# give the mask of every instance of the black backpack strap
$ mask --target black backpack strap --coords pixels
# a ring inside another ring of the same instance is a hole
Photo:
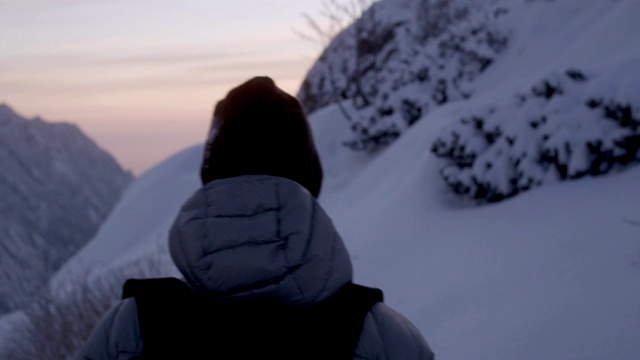
[[[186,344],[190,342],[196,329],[191,327],[191,319],[197,316],[196,309],[200,307],[201,296],[193,291],[186,283],[176,278],[155,278],[151,279],[129,279],[124,283],[122,298],[135,298],[137,306],[139,323],[143,346],[143,354],[134,358],[137,359],[180,358],[182,353],[180,348],[171,346],[167,347],[166,344]],[[165,348],[168,352],[162,353]]]
[[[222,359],[241,358],[267,358],[271,356],[281,359],[352,359],[358,344],[366,315],[376,303],[384,301],[382,291],[350,283],[342,287],[331,297],[320,303],[302,307],[280,305],[257,299],[233,300],[212,298],[198,294],[182,281],[174,278],[159,278],[161,279],[127,280],[123,290],[123,298],[135,297],[138,307],[138,314],[143,345],[143,354],[135,359],[176,358],[202,358],[204,354]]]
[[[166,297],[167,295],[176,294],[183,295],[193,292],[188,285],[179,279],[171,277],[166,278],[136,279],[128,279],[125,283],[123,288],[122,299],[143,296],[161,296]]]

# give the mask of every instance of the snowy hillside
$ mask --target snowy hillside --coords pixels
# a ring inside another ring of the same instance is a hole
[[[435,129],[442,135],[427,147],[447,160],[439,171],[454,193],[485,201],[498,201],[549,182],[608,173],[640,160],[640,49],[638,45],[640,4],[633,0],[498,1],[428,0],[412,2],[390,0],[379,2],[357,22],[337,37],[310,71],[299,93],[307,108],[313,111],[342,97],[352,135],[342,140],[351,149],[373,151],[395,140],[417,122],[435,118],[427,115],[445,104],[457,104],[465,109],[443,129]],[[379,44],[371,49],[365,45]]]
[[[603,359],[632,360],[640,358],[640,191],[640,166],[616,164],[605,175],[561,183],[554,176],[542,177],[546,185],[485,206],[455,194],[441,170],[450,166],[452,160],[431,149],[455,130],[467,126],[461,119],[498,114],[487,123],[505,126],[504,142],[512,126],[526,125],[524,130],[514,130],[523,143],[535,143],[538,133],[530,130],[529,117],[546,115],[550,120],[540,128],[559,139],[580,142],[584,134],[613,139],[637,130],[630,126],[621,126],[600,116],[609,98],[591,109],[584,102],[600,93],[628,103],[633,114],[638,104],[636,86],[640,71],[640,22],[640,4],[637,0],[467,1],[505,9],[488,26],[508,35],[508,45],[493,57],[492,63],[463,83],[468,94],[421,111],[419,120],[402,126],[402,135],[387,147],[371,152],[354,152],[343,144],[354,139],[353,124],[344,119],[338,105],[321,106],[309,117],[326,175],[320,199],[345,241],[353,259],[356,282],[384,289],[386,302],[414,322],[431,345],[438,359],[599,360]],[[105,271],[146,256],[159,256],[167,260],[167,231],[182,202],[198,187],[198,166],[203,148],[196,146],[178,154],[143,175],[131,187],[95,237],[60,272],[56,281],[64,281],[74,274]],[[534,89],[545,80],[562,82],[563,96],[537,97]],[[394,91],[401,107],[403,95],[421,96],[420,88],[410,87]],[[497,161],[500,154],[490,158],[491,148],[479,146],[477,159]],[[397,12],[384,15],[394,19],[410,16],[394,5]],[[466,131],[465,143],[472,143],[479,132]],[[578,69],[586,81],[572,79],[570,69]],[[161,274],[176,274],[176,269],[168,264]],[[496,12],[478,12],[477,22]],[[389,4],[412,4],[403,0],[389,0]],[[462,21],[453,25],[460,31],[467,29]],[[518,103],[518,95],[526,96],[526,104]],[[357,114],[354,104],[346,104],[349,110]],[[391,120],[406,121],[399,115]]]
[[[353,24],[335,37],[309,72],[301,87],[298,96],[310,112],[344,99],[352,109],[345,110],[354,136],[345,142],[351,149],[372,151],[393,141],[425,114],[434,108],[452,102],[470,98],[475,94],[473,83],[483,73],[492,67],[510,45],[512,30],[505,19],[515,1],[423,0],[414,1],[398,0],[378,1]]]
[[[327,182],[322,199],[347,244],[352,256],[357,281],[385,289],[388,303],[399,309],[415,322],[433,347],[438,357],[446,359],[635,359],[640,355],[640,222],[637,215],[640,209],[640,167],[607,177],[549,186],[497,205],[474,207],[450,195],[438,174],[439,161],[424,150],[433,138],[434,126],[426,121],[419,124],[386,151],[367,164],[338,145],[323,148],[324,163],[357,163],[364,169],[353,173],[351,182]],[[340,114],[334,107],[317,114],[315,120],[328,122],[316,127],[318,135],[337,135],[329,123]],[[459,110],[453,107],[436,112],[432,116],[449,116]]]
[[[147,256],[157,256],[159,251],[169,264],[167,234],[183,202],[200,186],[199,169],[203,146],[194,146],[175,155],[146,172],[133,182],[93,239],[72,257],[54,278],[54,283],[62,281],[79,273],[100,272],[132,262],[139,258]],[[174,269],[166,269],[171,274]],[[178,274],[176,268],[174,274]]]
[[[6,105],[0,105],[0,199],[0,314],[24,305],[25,301],[38,289],[43,287],[51,273],[55,270],[95,234],[100,224],[108,214],[132,179],[132,175],[122,170],[113,158],[89,139],[75,125],[60,123],[50,123],[37,118],[28,120],[18,115]]]

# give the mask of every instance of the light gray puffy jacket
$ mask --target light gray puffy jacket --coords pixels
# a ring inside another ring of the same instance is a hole
[[[266,296],[288,304],[303,304],[319,302],[329,297],[352,279],[352,266],[344,244],[325,212],[308,192],[295,182],[279,177],[251,175],[213,181],[197,191],[183,206],[171,230],[170,237],[170,250],[175,263],[189,284],[201,292],[234,298]],[[384,304],[378,302],[366,316],[354,359],[388,359],[389,360],[433,359],[434,355],[419,332],[407,319]],[[77,355],[77,359],[127,359],[141,353],[142,347],[135,300],[127,299],[110,311],[96,328],[84,347]]]

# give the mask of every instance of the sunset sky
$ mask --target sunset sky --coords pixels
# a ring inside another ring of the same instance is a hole
[[[214,103],[232,87],[255,75],[269,75],[285,90],[295,94],[305,74],[319,53],[319,46],[299,37],[293,30],[308,30],[302,13],[319,14],[319,0],[4,0],[0,0],[0,103],[5,103],[25,117],[39,116],[50,121],[65,121],[77,124],[102,147],[112,153],[124,167],[138,174],[184,147],[204,141]]]

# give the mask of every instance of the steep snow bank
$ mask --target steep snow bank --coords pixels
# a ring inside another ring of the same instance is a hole
[[[203,150],[202,146],[193,146],[173,156],[146,172],[129,187],[116,207],[93,239],[74,256],[56,276],[56,282],[71,276],[92,271],[99,271],[157,251],[159,246],[166,247],[166,238],[168,230],[183,203],[200,185],[199,172],[199,164]],[[165,249],[162,254],[169,256]]]

